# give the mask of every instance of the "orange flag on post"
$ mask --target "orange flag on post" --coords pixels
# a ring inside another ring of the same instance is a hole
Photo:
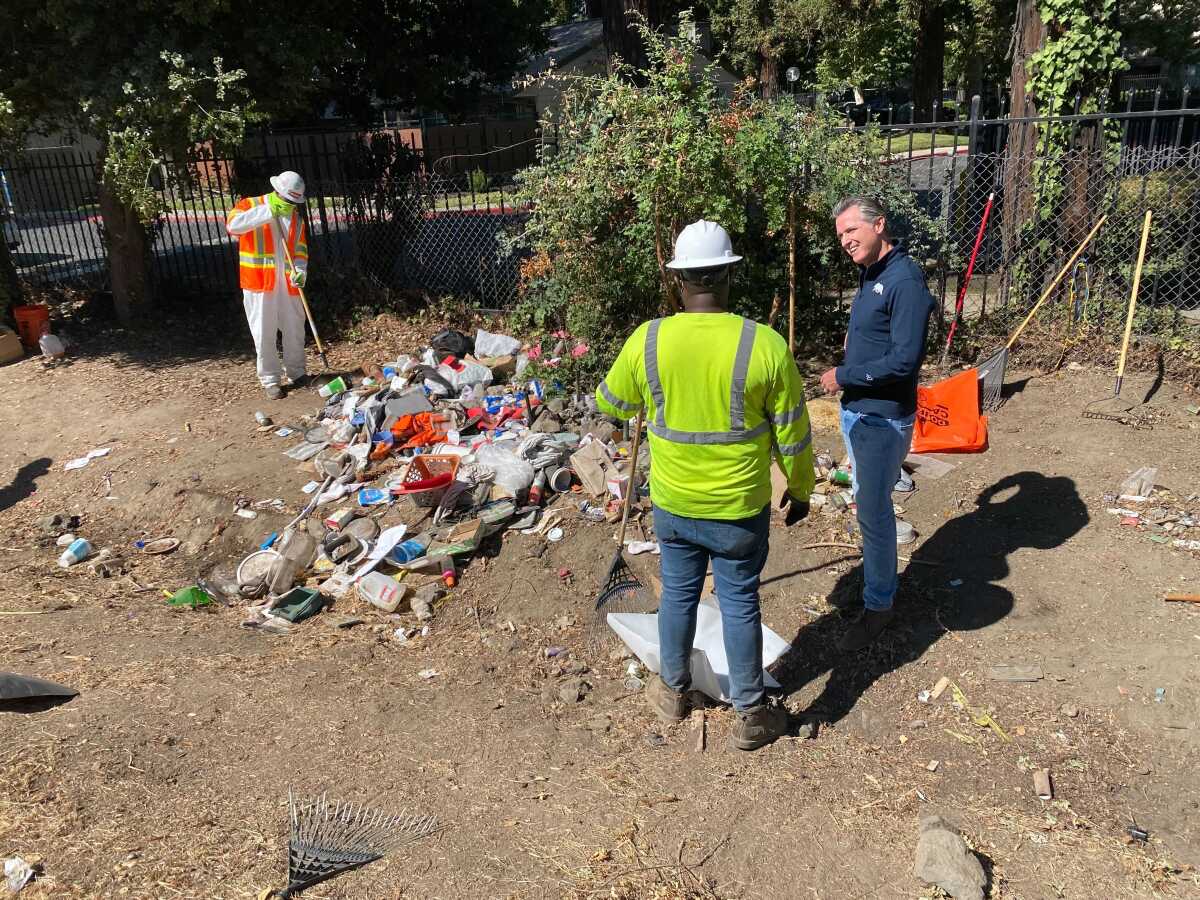
[[[987,417],[980,414],[978,374],[976,369],[972,368],[928,387],[918,386],[917,410],[911,452],[916,453],[943,452],[974,452],[987,450]]]

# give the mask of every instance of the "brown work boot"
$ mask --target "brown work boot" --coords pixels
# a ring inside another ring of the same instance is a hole
[[[677,692],[670,688],[659,676],[654,676],[647,689],[647,699],[653,711],[663,722],[676,723],[683,721],[690,711],[690,703],[687,692]]]
[[[767,706],[764,702],[745,711],[736,711],[737,718],[729,741],[733,748],[746,751],[753,751],[769,744],[786,733],[788,725],[788,715],[785,709]]]
[[[857,652],[871,645],[891,623],[894,616],[894,611],[890,609],[882,611],[866,609],[856,619],[838,642],[839,649],[848,652]]]

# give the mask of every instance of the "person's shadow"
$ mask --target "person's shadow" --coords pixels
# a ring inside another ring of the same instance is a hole
[[[997,582],[1009,574],[1007,555],[1020,548],[1053,549],[1077,533],[1090,519],[1072,479],[1027,471],[1007,476],[983,491],[977,498],[977,508],[945,523],[914,552],[906,570],[901,574],[894,623],[873,646],[861,652],[848,654],[838,649],[837,642],[862,604],[862,564],[840,578],[828,601],[838,609],[802,627],[786,653],[772,668],[772,674],[782,683],[785,696],[793,694],[827,671],[830,676],[820,695],[809,706],[805,717],[831,723],[843,718],[878,678],[920,658],[946,631],[976,630],[997,623],[1013,610],[1014,596]]]
[[[30,462],[20,468],[10,484],[0,489],[0,513],[32,495],[36,490],[36,479],[44,475],[49,471],[51,464],[51,459],[42,457]]]

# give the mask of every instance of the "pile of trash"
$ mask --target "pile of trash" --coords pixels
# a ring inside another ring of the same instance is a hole
[[[561,386],[526,377],[530,356],[516,339],[479,330],[474,339],[455,331],[441,331],[420,354],[362,366],[360,373],[327,379],[318,390],[324,406],[295,425],[279,427],[263,414],[255,414],[261,430],[301,439],[284,454],[312,470],[302,509],[280,532],[271,534],[236,566],[217,569],[195,587],[200,593],[252,602],[246,625],[280,633],[338,601],[358,598],[386,614],[410,613],[427,623],[457,583],[463,566],[488,538],[504,530],[518,530],[547,544],[563,540],[569,522],[608,523],[616,521],[630,483],[629,437],[600,415],[591,395],[567,395]],[[638,469],[640,482],[648,470],[648,450]],[[396,638],[406,640],[412,632],[398,628]]]
[[[1182,500],[1167,489],[1156,484],[1157,467],[1141,467],[1121,483],[1117,491],[1106,493],[1103,498],[1109,514],[1119,516],[1119,525],[1145,532],[1150,541],[1194,552],[1200,552],[1200,500],[1200,495],[1194,493]]]
[[[857,509],[852,489],[853,482],[852,465],[848,458],[839,464],[828,451],[816,454],[814,465],[816,480],[810,500],[811,507],[827,517],[835,518],[847,537],[854,537],[857,530],[856,513]],[[919,536],[913,526],[901,518],[906,513],[902,506],[894,504],[893,508],[897,519],[897,544],[903,545],[915,542]],[[894,491],[903,494],[912,493],[916,488],[911,475],[903,467]]]

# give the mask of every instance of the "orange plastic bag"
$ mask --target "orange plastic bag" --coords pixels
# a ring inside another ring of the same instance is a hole
[[[978,375],[977,370],[973,368],[929,387],[918,387],[918,406],[914,428],[911,453],[942,452],[974,452],[987,450],[987,417],[980,414]]]

